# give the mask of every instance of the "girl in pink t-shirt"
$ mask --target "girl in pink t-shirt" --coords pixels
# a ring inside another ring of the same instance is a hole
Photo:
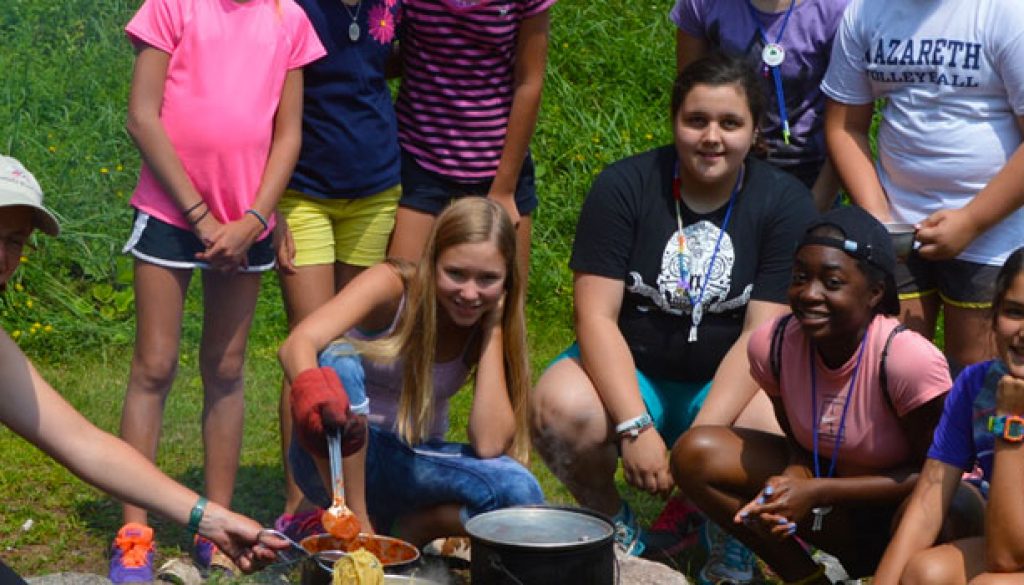
[[[752,334],[748,347],[751,375],[772,399],[784,438],[743,428],[697,427],[679,439],[672,453],[673,474],[683,491],[715,522],[744,543],[787,582],[823,585],[832,582],[794,535],[837,556],[851,576],[871,575],[887,542],[895,510],[912,489],[951,384],[947,364],[938,349],[918,334],[897,328],[898,301],[893,274],[896,262],[889,235],[881,224],[860,207],[844,207],[826,213],[806,232],[797,249],[788,296],[793,314],[766,324]]]
[[[186,292],[195,268],[201,269],[204,297],[203,329],[199,352],[199,367],[204,389],[203,418],[205,490],[207,498],[227,507],[231,501],[239,459],[244,412],[243,369],[245,348],[259,287],[260,273],[275,266],[270,239],[274,210],[295,165],[301,138],[302,67],[325,53],[303,11],[291,0],[147,0],[125,28],[137,51],[129,101],[127,127],[143,158],[139,182],[130,202],[135,209],[134,228],[124,251],[135,257],[137,336],[121,424],[121,437],[152,460],[156,457],[164,404],[176,374]],[[153,541],[144,509],[125,505],[124,523],[114,543],[109,576],[114,583],[152,580]],[[229,563],[209,541],[199,537],[194,551],[200,566]]]

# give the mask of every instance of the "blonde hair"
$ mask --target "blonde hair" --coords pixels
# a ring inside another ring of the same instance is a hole
[[[466,197],[457,200],[438,216],[425,247],[422,259],[415,267],[399,261],[390,261],[398,270],[406,285],[405,300],[395,333],[386,338],[368,342],[353,342],[362,354],[373,361],[390,362],[403,357],[403,384],[397,417],[397,432],[408,444],[417,444],[425,439],[433,422],[434,381],[433,377],[437,340],[437,261],[446,249],[462,244],[493,242],[505,261],[506,275],[501,320],[505,378],[508,395],[515,418],[515,434],[508,454],[525,463],[529,455],[528,398],[530,377],[526,344],[524,306],[525,282],[517,262],[515,229],[505,211],[491,200],[480,197]]]

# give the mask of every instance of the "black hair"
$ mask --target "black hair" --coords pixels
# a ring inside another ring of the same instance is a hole
[[[855,261],[856,265],[867,280],[870,286],[881,285],[883,290],[895,285],[885,270],[862,258],[847,254],[848,257]],[[825,223],[810,230],[809,235],[829,238],[846,239],[847,235],[839,228]],[[873,309],[873,314],[878,314],[884,311],[883,304],[885,303],[880,301]]]
[[[695,85],[701,84],[715,86],[737,84],[743,89],[755,128],[759,128],[767,107],[767,99],[764,93],[763,84],[755,72],[756,67],[747,59],[715,50],[690,64],[679,73],[674,82],[671,99],[671,119],[675,120],[684,100]]]
[[[1017,275],[1024,272],[1024,248],[1017,248],[1007,259],[1001,268],[996,278],[994,288],[994,294],[991,307],[993,326],[1000,307],[1010,287]]]

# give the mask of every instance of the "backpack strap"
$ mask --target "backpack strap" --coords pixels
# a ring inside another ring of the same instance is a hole
[[[890,347],[896,335],[908,329],[904,324],[899,324],[892,329],[887,338],[882,351],[880,359],[879,376],[879,383],[882,392],[890,409],[895,413],[897,412],[888,389],[886,367],[886,362]]]
[[[777,383],[781,384],[781,364],[783,341],[786,327],[793,316],[791,313],[780,318],[773,329],[770,345],[770,351],[769,356],[771,369]]]

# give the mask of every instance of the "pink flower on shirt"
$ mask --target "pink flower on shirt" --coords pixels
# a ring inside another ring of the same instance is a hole
[[[391,9],[396,4],[397,0],[384,0],[384,5],[389,9]]]
[[[395,35],[395,24],[393,15],[386,5],[378,4],[372,8],[369,14],[369,26],[370,32],[374,39],[383,44],[387,44],[391,42]]]

